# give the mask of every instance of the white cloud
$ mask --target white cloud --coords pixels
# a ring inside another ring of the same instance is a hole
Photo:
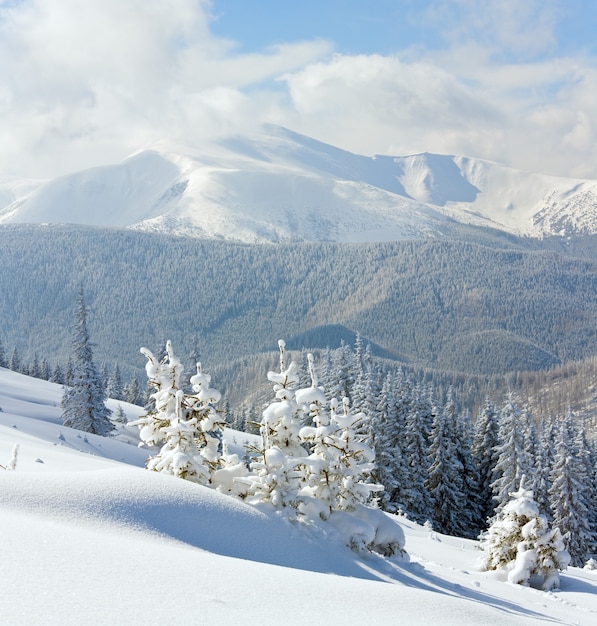
[[[348,149],[368,153],[404,154],[426,151],[473,156],[504,162],[516,167],[563,175],[597,177],[597,130],[591,122],[597,103],[597,75],[595,69],[579,60],[565,59],[546,60],[517,65],[498,65],[472,47],[451,50],[451,55],[430,54],[426,60],[408,61],[396,57],[364,56],[336,56],[330,61],[313,63],[285,77],[300,124],[299,130]]]
[[[0,178],[11,172],[34,176],[55,174],[98,163],[120,159],[146,143],[166,137],[199,139],[244,125],[262,122],[281,96],[275,93],[264,103],[263,88],[247,98],[242,90],[271,80],[279,74],[301,66],[330,51],[326,42],[309,42],[284,45],[259,54],[237,55],[233,43],[212,37],[209,31],[209,3],[196,0],[106,0],[84,4],[76,0],[28,0],[0,5],[0,133],[7,140],[0,144]]]
[[[441,35],[452,47],[460,45],[464,42],[479,42],[488,54],[503,57],[514,54],[520,57],[532,57],[549,51],[556,43],[554,30],[558,20],[565,11],[564,5],[570,3],[559,0],[471,0],[430,0],[425,10],[425,17],[435,25]]]
[[[210,32],[211,6],[207,0],[111,0],[83,3],[78,0],[22,0],[0,4],[0,177],[55,175],[91,165],[116,161],[154,141],[168,139],[195,141],[252,129],[264,122],[278,123],[355,152],[401,154],[427,151],[478,156],[524,168],[565,175],[597,176],[597,131],[592,121],[597,105],[597,74],[592,60],[537,56],[553,48],[555,23],[564,4],[553,0],[429,0],[424,13],[443,41],[432,49],[411,48],[395,56],[332,54],[330,42],[308,41],[281,45],[258,53],[242,54],[233,42],[214,37]]]

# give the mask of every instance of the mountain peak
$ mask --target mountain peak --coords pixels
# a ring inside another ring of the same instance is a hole
[[[363,156],[338,148],[280,126],[267,125],[258,136],[236,136],[194,148],[162,142],[133,155],[118,164],[87,169],[41,184],[36,188],[14,185],[0,189],[0,223],[33,222],[88,224],[163,231],[194,236],[250,242],[311,241],[378,241],[441,236],[456,222],[488,226],[504,231],[533,236],[597,233],[597,182],[558,178],[515,170],[498,164],[473,158],[425,153],[407,156]]]

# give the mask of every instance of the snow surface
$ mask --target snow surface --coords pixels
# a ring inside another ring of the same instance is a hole
[[[442,236],[454,220],[536,237],[552,234],[564,235],[597,233],[597,181],[558,178],[515,170],[495,163],[463,157],[429,154],[369,157],[353,154],[277,126],[267,126],[259,136],[231,138],[222,142],[194,147],[159,143],[115,165],[92,168],[40,184],[0,183],[0,223],[67,223],[131,228],[253,243],[289,241],[384,241]]]
[[[147,452],[137,448],[137,430],[120,424],[114,437],[104,438],[75,431],[60,425],[61,387],[0,368],[0,464],[7,466],[16,443],[19,447],[15,471],[0,471],[0,552],[3,561],[0,576],[0,624],[128,624],[199,624],[203,623],[326,624],[594,624],[597,620],[597,571],[570,568],[562,574],[561,591],[544,592],[507,583],[496,573],[478,571],[478,542],[439,535],[405,519],[398,518],[406,536],[407,558],[358,555],[344,546],[330,525],[302,526],[266,509],[260,509],[196,484],[142,469]],[[129,421],[138,416],[142,409],[121,403]],[[247,436],[229,430],[225,438],[238,444]]]

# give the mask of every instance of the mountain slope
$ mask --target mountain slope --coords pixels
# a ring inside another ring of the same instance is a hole
[[[259,510],[233,498],[183,480],[142,470],[135,445],[64,428],[53,400],[61,394],[60,387],[0,369],[0,464],[9,460],[14,443],[20,444],[15,471],[0,470],[0,533],[2,606],[0,623],[15,626],[34,624],[136,624],[257,623],[267,626],[304,624],[306,619],[329,624],[395,623],[420,624],[529,624],[546,622],[591,625],[597,612],[597,572],[570,568],[561,575],[561,590],[549,593],[505,583],[497,573],[477,571],[477,542],[435,534],[403,518],[396,518],[405,532],[408,560],[356,554],[344,546],[330,526],[293,524],[266,508]],[[67,443],[80,441],[80,449],[73,449]]]
[[[69,336],[78,286],[83,283],[91,315],[90,326],[98,362],[120,363],[121,367],[142,367],[141,345],[160,351],[168,338],[185,354],[198,347],[207,367],[275,348],[278,338],[288,339],[290,349],[337,347],[348,331],[359,333],[378,348],[376,353],[422,367],[487,374],[544,368],[566,361],[595,355],[597,347],[597,260],[580,260],[553,250],[545,240],[529,250],[527,241],[513,240],[509,248],[460,242],[445,239],[374,244],[283,244],[275,246],[247,245],[97,228],[16,225],[0,227],[0,335],[8,356],[15,345],[29,364],[34,356],[65,364],[71,348]]]
[[[260,136],[234,137],[219,143],[195,147],[158,144],[115,165],[92,168],[41,184],[31,192],[26,186],[3,186],[4,193],[0,193],[0,223],[65,223],[124,227],[253,243],[300,241],[389,241],[416,238],[438,237],[451,231],[458,221],[531,236],[586,234],[597,233],[597,183],[526,173],[478,159],[423,153],[404,157],[356,155],[279,127],[268,125]]]

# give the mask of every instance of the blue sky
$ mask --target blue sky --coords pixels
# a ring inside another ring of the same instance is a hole
[[[565,176],[597,177],[597,2],[586,0],[285,0],[111,0],[91,3],[69,0],[0,0],[0,177],[0,181],[16,177],[54,176],[83,167],[117,161],[159,140],[182,141],[196,146],[229,134],[257,132],[262,123],[275,123],[357,153],[402,155],[426,151],[486,158],[519,168]]]
[[[305,0],[298,2],[267,0],[216,0],[212,3],[214,19],[211,30],[216,35],[236,41],[243,51],[257,51],[279,43],[320,38],[333,42],[335,51],[344,54],[396,54],[410,47],[440,49],[448,45],[455,24],[459,24],[469,37],[483,39],[488,35],[487,30],[477,30],[470,13],[483,13],[492,1],[464,2],[429,2],[421,0]],[[545,13],[553,22],[553,43],[535,56],[555,56],[565,54],[596,53],[597,6],[590,0],[570,0],[558,3],[537,3],[527,0],[520,0],[514,3],[503,0],[502,6],[528,5],[528,12],[518,10],[517,14],[522,23],[536,19]],[[501,53],[513,61],[521,61],[521,57],[504,48]]]

